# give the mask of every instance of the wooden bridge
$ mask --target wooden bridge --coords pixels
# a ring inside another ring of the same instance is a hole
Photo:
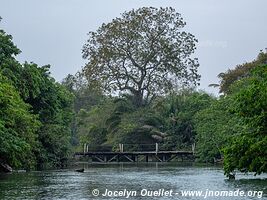
[[[177,161],[183,161],[187,160],[189,161],[193,161],[195,157],[194,153],[195,145],[192,145],[192,151],[184,151],[180,150],[174,151],[173,150],[169,151],[164,149],[160,150],[158,142],[157,144],[119,144],[119,148],[106,148],[109,146],[100,146],[101,148],[94,147],[90,148],[88,144],[84,144],[83,152],[76,152],[74,157],[82,157],[87,159],[92,162],[168,162],[176,160]],[[125,152],[125,146],[129,147],[131,145],[134,147],[128,148]]]

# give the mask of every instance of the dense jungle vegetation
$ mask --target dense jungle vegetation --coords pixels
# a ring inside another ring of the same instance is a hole
[[[197,72],[199,65],[197,59],[192,57],[197,41],[192,34],[183,31],[185,24],[180,14],[171,8],[141,8],[123,13],[121,17],[101,26],[96,32],[90,32],[88,41],[83,48],[83,57],[88,61],[83,70],[74,75],[68,75],[61,83],[57,83],[51,76],[49,72],[49,66],[38,66],[33,63],[19,63],[15,57],[21,52],[12,41],[12,36],[8,35],[4,30],[0,30],[0,156],[1,162],[7,163],[15,168],[40,168],[46,166],[61,166],[71,156],[73,151],[82,151],[84,143],[88,143],[92,148],[98,146],[116,148],[119,143],[147,144],[158,143],[167,150],[189,149],[195,144],[199,162],[212,162],[216,159],[223,159],[226,176],[234,171],[262,173],[267,171],[267,55],[262,50],[254,61],[238,65],[218,75],[220,82],[209,86],[219,87],[220,96],[216,97],[203,91],[196,90],[201,76]]]
[[[12,41],[12,36],[7,34],[4,30],[0,30],[0,156],[1,162],[6,163],[15,168],[21,168],[32,169],[37,167],[40,168],[52,166],[61,166],[64,161],[70,156],[71,144],[70,146],[71,130],[71,124],[73,117],[73,103],[74,95],[68,91],[65,87],[55,81],[51,76],[49,72],[49,65],[40,67],[33,63],[19,63],[14,57],[21,52]]]

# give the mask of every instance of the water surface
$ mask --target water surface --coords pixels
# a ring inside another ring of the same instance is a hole
[[[106,190],[111,191],[136,191],[138,195],[129,197],[128,199],[197,199],[214,199],[223,200],[228,199],[235,200],[260,199],[267,199],[267,174],[255,177],[251,174],[247,175],[237,174],[237,179],[233,181],[227,180],[223,173],[221,167],[194,166],[189,164],[173,163],[160,163],[132,164],[128,163],[112,164],[93,164],[83,163],[75,168],[85,167],[85,173],[75,172],[73,168],[69,169],[24,173],[16,173],[0,175],[0,199],[24,200],[41,199],[45,200],[52,199],[64,199],[68,200],[91,199],[126,199],[126,196],[122,197],[106,197],[102,196]],[[183,197],[180,193],[185,190],[203,191],[203,195],[207,191],[235,191],[240,190],[246,193],[250,191],[263,191],[262,198],[257,194],[253,197],[243,197],[237,196],[227,197],[215,196],[204,198],[204,196],[200,197]],[[177,194],[170,196],[141,196],[140,192],[144,189],[151,191],[172,191]],[[98,197],[92,195],[92,192],[96,189],[100,192]]]

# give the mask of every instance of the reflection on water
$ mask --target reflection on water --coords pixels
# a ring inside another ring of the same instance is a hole
[[[229,181],[224,177],[222,169],[217,167],[199,167],[187,164],[175,163],[158,163],[132,164],[128,163],[112,164],[94,164],[82,163],[77,168],[85,167],[85,173],[78,173],[71,169],[38,172],[5,174],[0,175],[0,199],[79,199],[125,199],[125,197],[118,198],[112,197],[96,197],[92,196],[92,190],[98,189],[101,195],[107,189],[113,191],[117,190],[140,191],[143,189],[154,190],[163,189],[178,192],[182,190],[200,190],[204,192],[207,190],[220,191],[230,190],[234,191],[238,189],[245,191],[263,191],[263,197],[260,199],[267,199],[267,174],[259,176],[237,174],[236,181]],[[202,197],[184,197],[180,196],[166,197],[142,197],[138,194],[137,196],[128,198],[132,199],[205,199]],[[256,197],[210,197],[206,199],[230,199],[234,200],[247,199],[259,199]]]

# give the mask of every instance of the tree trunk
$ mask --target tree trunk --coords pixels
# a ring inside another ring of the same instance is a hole
[[[141,91],[137,91],[134,95],[133,93],[134,97],[134,102],[133,103],[138,107],[144,106],[143,105],[143,95]]]

